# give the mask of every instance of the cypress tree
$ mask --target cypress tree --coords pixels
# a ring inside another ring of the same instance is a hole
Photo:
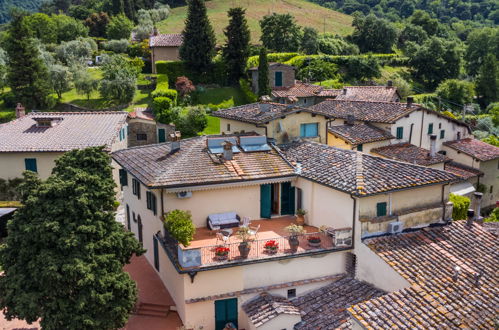
[[[268,74],[269,76],[269,70],[267,58],[267,51],[265,47],[262,47],[259,54],[258,77],[258,96],[269,95],[271,94],[271,90],[270,88]]]
[[[233,85],[237,84],[240,78],[244,76],[246,67],[246,63],[249,56],[250,31],[245,16],[245,10],[239,7],[229,9],[228,13],[229,19],[229,24],[224,32],[227,39],[226,44],[223,49],[223,57],[228,70],[229,83]]]
[[[499,95],[499,69],[496,57],[491,52],[485,56],[484,61],[479,70],[479,74],[477,78],[476,85],[477,93],[486,106],[487,105],[492,102],[497,102]]]
[[[215,47],[216,41],[213,29],[208,18],[204,0],[190,0],[188,4],[188,11],[187,18],[185,22],[185,27],[182,33],[184,42],[180,48],[180,58],[184,61],[188,67],[198,74],[202,74],[208,71],[211,65],[212,59],[215,54]]]
[[[129,263],[133,253],[139,255],[144,252],[139,242],[116,221],[114,207],[115,195],[110,158],[100,147],[67,152],[57,160],[51,176],[45,181],[39,180],[35,173],[26,171],[25,182],[20,188],[23,205],[8,224],[8,235],[4,246],[0,248],[0,262],[6,274],[0,277],[0,309],[4,309],[7,320],[14,317],[31,322],[40,319],[41,328],[48,330],[64,329],[69,330],[116,329],[124,326],[137,298],[136,284],[123,269],[124,264]]]
[[[48,70],[41,58],[40,53],[32,37],[31,32],[26,23],[23,14],[12,12],[13,18],[5,44],[8,56],[7,67],[7,82],[16,98],[16,102],[22,102],[27,108],[44,107],[47,105],[48,97],[51,92]]]

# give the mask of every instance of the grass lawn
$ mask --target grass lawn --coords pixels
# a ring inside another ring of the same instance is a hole
[[[222,87],[220,88],[214,88],[206,89],[206,91],[198,95],[198,104],[218,104],[231,99],[232,97],[235,106],[246,104],[246,98],[243,92],[239,88],[231,87]]]
[[[209,115],[207,116],[208,122],[208,123],[206,127],[203,132],[200,133],[200,135],[205,135],[220,134],[220,120],[218,117],[214,117]]]
[[[316,29],[320,32],[329,32],[344,36],[351,33],[353,29],[351,25],[353,17],[351,16],[337,12],[304,0],[214,0],[206,2],[209,17],[215,32],[218,44],[222,44],[225,40],[223,31],[228,24],[227,12],[229,8],[241,6],[246,9],[246,15],[251,33],[252,43],[260,43],[259,39],[261,34],[259,20],[264,16],[270,13],[288,13],[295,17],[298,25],[312,27]],[[180,33],[183,29],[187,11],[187,6],[183,6],[172,9],[169,17],[165,20],[158,23],[157,27],[161,33]]]

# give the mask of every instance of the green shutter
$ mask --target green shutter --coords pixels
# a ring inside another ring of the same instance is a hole
[[[119,175],[120,183],[122,186],[126,186],[128,185],[128,181],[127,174],[126,170],[122,169],[119,169]]]
[[[428,134],[433,134],[433,123],[430,123],[428,126]]]
[[[223,330],[228,322],[235,324],[233,325],[237,327],[238,316],[237,309],[237,298],[230,299],[220,300],[215,301],[215,330]]]
[[[166,142],[166,134],[165,129],[158,129],[158,142],[161,143]]]
[[[37,172],[37,162],[36,158],[26,158],[25,161],[25,170],[35,172]]]
[[[130,213],[130,209],[128,203],[126,206],[126,213],[127,227],[129,231],[131,230]]]
[[[387,214],[387,203],[385,202],[380,202],[382,203],[377,203],[377,215],[378,217],[382,216],[386,216]]]
[[[444,139],[445,135],[445,130],[441,130],[440,133],[440,139]]]
[[[283,73],[279,71],[275,72],[275,85],[276,87],[280,87],[283,86]]]
[[[281,184],[281,215],[293,215],[295,212],[295,188],[291,186],[291,182],[285,182]]]
[[[158,245],[158,241],[156,237],[154,236],[153,235],[153,240],[154,258],[154,266],[157,271],[159,271],[159,256]]]
[[[261,218],[271,218],[271,185],[269,184],[265,184],[260,186],[260,209],[261,207],[260,214]]]
[[[357,151],[363,151],[363,146],[364,145],[361,144],[357,145]]]
[[[399,139],[403,139],[403,127],[397,127],[396,134],[396,138]]]

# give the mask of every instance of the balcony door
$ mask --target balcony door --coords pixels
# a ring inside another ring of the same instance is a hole
[[[237,329],[238,323],[238,315],[237,298],[230,298],[232,299],[216,300],[215,303],[215,330],[223,330],[228,323],[232,323]]]
[[[294,215],[295,213],[295,188],[291,186],[291,182],[283,182],[285,183],[281,183],[281,210],[280,214],[283,215]]]

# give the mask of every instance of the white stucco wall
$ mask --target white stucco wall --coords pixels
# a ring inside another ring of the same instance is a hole
[[[61,152],[38,152],[26,153],[0,153],[0,178],[5,179],[22,178],[22,173],[26,170],[25,165],[25,158],[32,158],[36,159],[38,173],[41,179],[47,179],[50,175],[55,164],[56,159],[64,154]]]

